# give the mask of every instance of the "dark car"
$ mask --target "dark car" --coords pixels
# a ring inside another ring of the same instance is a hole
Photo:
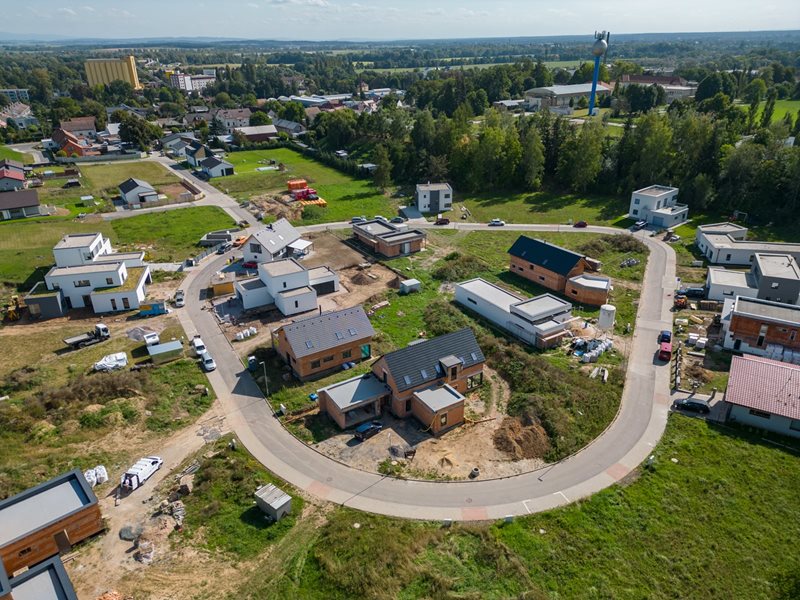
[[[364,223],[368,220],[365,217],[361,216],[355,216],[357,217],[352,217],[350,221],[351,224],[359,224]]]
[[[242,268],[249,269],[254,269],[258,267],[258,263],[254,261],[249,261],[247,262],[243,262],[242,264]]]
[[[707,401],[693,398],[678,399],[674,403],[674,407],[677,409],[689,412],[693,412],[701,414],[708,414],[710,411],[710,407]]]
[[[691,287],[678,290],[677,295],[683,295],[688,298],[703,299],[705,296],[705,288],[701,287]]]
[[[358,440],[363,441],[368,439],[379,433],[383,427],[381,423],[373,421],[374,422],[365,423],[357,427],[355,431],[355,436]]]
[[[397,217],[393,217],[390,221],[390,223],[397,224],[401,224],[405,222],[404,218],[400,216],[395,216]]]
[[[221,244],[217,250],[217,254],[221,255],[226,253],[226,252],[232,248],[232,243],[228,242]]]
[[[575,222],[573,225],[573,227],[578,228],[584,228],[588,227],[588,223],[586,221],[580,220],[582,221]]]
[[[450,223],[450,219],[448,218],[437,218],[434,223],[436,225],[449,225]]]
[[[672,336],[672,332],[667,330],[662,330],[664,331],[661,331],[658,338],[658,342],[659,344],[665,342],[669,343],[671,340]]]

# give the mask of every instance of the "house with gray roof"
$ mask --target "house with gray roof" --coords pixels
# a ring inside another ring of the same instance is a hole
[[[273,332],[273,346],[291,368],[296,377],[302,380],[318,377],[351,364],[371,358],[371,341],[375,332],[366,314],[361,306],[323,313],[307,318],[296,320],[279,328]]]
[[[300,233],[284,217],[250,235],[242,246],[244,262],[254,262],[258,263],[269,262],[292,256],[294,253],[291,245],[302,239]]]
[[[158,193],[149,183],[140,179],[133,178],[129,178],[119,185],[120,196],[123,201],[130,206],[137,207],[146,202],[153,202],[158,200]]]
[[[234,175],[234,167],[232,163],[214,156],[205,159],[200,162],[199,165],[204,173],[210,178]]]

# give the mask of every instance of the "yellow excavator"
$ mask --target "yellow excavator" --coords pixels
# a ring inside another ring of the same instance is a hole
[[[7,322],[12,322],[20,320],[24,306],[20,304],[19,295],[13,295],[10,302],[4,305],[3,320]]]

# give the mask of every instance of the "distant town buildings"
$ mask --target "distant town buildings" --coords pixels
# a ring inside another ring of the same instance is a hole
[[[569,114],[573,105],[582,97],[588,98],[591,92],[592,83],[585,84],[557,85],[530,89],[525,92],[526,106],[532,110],[538,110],[542,108],[548,108],[555,112]],[[613,90],[606,84],[598,82],[596,93],[599,99],[608,94]]]
[[[15,101],[0,110],[0,127],[5,127],[12,125],[19,129],[25,129],[31,126],[38,126],[38,119],[32,113],[30,106],[21,102]]]
[[[85,64],[87,79],[89,86],[102,85],[107,85],[114,81],[120,80],[129,83],[136,90],[143,89],[139,81],[134,56],[126,56],[126,57],[107,59],[88,59]]]
[[[21,102],[28,103],[30,100],[29,90],[26,88],[5,88],[0,90],[0,94],[6,95],[11,102]]]

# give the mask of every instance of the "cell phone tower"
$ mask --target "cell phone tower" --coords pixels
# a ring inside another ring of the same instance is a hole
[[[610,37],[610,32],[603,31],[594,33],[595,41],[592,48],[592,52],[595,58],[591,92],[589,102],[589,109],[588,116],[593,116],[594,112],[596,97],[596,92],[599,75],[600,61],[605,58],[608,49]]]

